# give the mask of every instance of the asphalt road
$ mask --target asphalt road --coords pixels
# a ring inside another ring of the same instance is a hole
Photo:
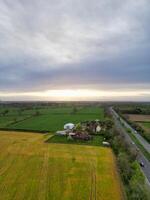
[[[124,119],[119,120],[117,119],[120,118],[118,114],[114,111],[112,107],[108,108],[110,109],[110,112],[114,120],[115,125],[118,131],[119,130],[120,130],[122,134],[123,134],[126,141],[129,145],[133,147],[138,151],[138,155],[137,160],[138,162],[142,162],[144,163],[144,167],[142,167],[140,166],[146,178],[149,185],[150,185],[150,163],[140,150],[138,147],[131,138],[127,132],[124,128],[121,123],[122,122],[120,121]],[[139,142],[141,142],[140,139]]]

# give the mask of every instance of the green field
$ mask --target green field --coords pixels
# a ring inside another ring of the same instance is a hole
[[[142,122],[141,124],[145,127],[150,129],[150,122]]]
[[[144,136],[146,140],[150,143],[150,122],[142,122],[138,123],[144,130],[143,136]]]
[[[115,159],[111,149],[107,148],[92,146],[81,145],[59,144],[44,142],[48,139],[48,135],[38,134],[33,133],[5,132],[0,131],[0,199],[3,200],[89,200],[119,200],[123,199],[120,179],[117,171]]]
[[[7,115],[5,116],[0,116],[0,128],[19,129],[26,130],[47,131],[53,131],[62,130],[65,123],[72,122],[72,123],[76,123],[87,120],[103,119],[104,117],[103,108],[99,107],[83,107],[77,108],[77,112],[73,113],[73,107],[62,107],[58,108],[52,107],[48,107],[44,108],[40,108],[36,109],[37,108],[30,109],[26,109],[24,110],[20,113],[18,108],[11,108]],[[35,114],[38,110],[39,114],[39,115],[36,116]],[[4,119],[7,118],[8,120]],[[27,119],[25,120],[22,119]]]

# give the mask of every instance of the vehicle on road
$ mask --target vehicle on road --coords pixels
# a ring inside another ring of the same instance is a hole
[[[136,135],[138,133],[135,129],[134,131]]]
[[[145,166],[143,162],[142,161],[138,163],[141,165],[139,166],[144,167]]]
[[[130,143],[133,145],[135,145],[135,143],[133,142]]]

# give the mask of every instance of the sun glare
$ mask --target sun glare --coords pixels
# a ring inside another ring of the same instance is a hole
[[[146,90],[130,91],[115,91],[93,90],[81,89],[73,90],[69,89],[66,89],[62,90],[49,90],[41,92],[42,91],[36,92],[26,92],[8,93],[0,93],[0,96],[3,97],[25,97],[30,99],[32,97],[38,98],[40,100],[66,100],[64,101],[71,100],[106,100],[112,100],[116,98],[120,98],[125,97],[127,98],[135,96],[138,97],[142,95],[150,95],[150,92]]]

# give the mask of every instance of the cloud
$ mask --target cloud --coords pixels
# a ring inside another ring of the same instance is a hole
[[[123,87],[137,89],[140,85],[140,88],[148,88],[150,85],[150,60],[149,56],[150,48],[150,29],[149,25],[150,17],[150,7],[149,0],[126,1],[114,0],[104,0],[100,1],[96,0],[91,1],[89,0],[67,0],[63,1],[59,0],[0,0],[0,91],[12,92],[21,91],[28,91],[49,90],[65,88],[85,88],[96,89],[109,88],[117,89]]]

